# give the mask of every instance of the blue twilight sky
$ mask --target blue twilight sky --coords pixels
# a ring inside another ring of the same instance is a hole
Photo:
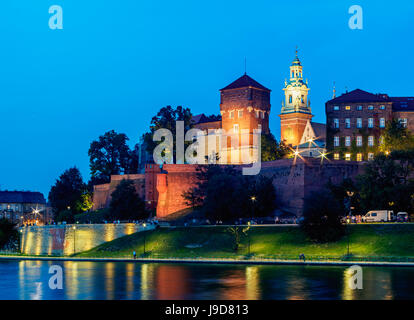
[[[332,97],[332,87],[335,80],[338,93],[357,88],[399,96],[414,95],[412,55],[414,51],[414,1],[336,1],[293,1],[259,0],[211,1],[65,0],[1,0],[0,5],[0,31],[1,37],[0,66],[0,189],[42,191],[46,197],[57,176],[71,166],[79,166],[85,179],[89,178],[88,148],[91,141],[110,129],[128,134],[132,146],[148,126],[151,117],[162,107],[168,105],[190,107],[194,113],[219,113],[219,90],[243,74],[245,57],[247,57],[247,73],[272,91],[271,131],[279,138],[280,128],[278,115],[283,94],[282,89],[297,44],[305,75],[309,80],[311,105],[316,121],[325,121],[324,103]],[[348,8],[355,3],[363,7],[364,30],[351,30],[348,26]],[[63,9],[63,30],[51,30],[48,25],[50,5],[60,5]]]

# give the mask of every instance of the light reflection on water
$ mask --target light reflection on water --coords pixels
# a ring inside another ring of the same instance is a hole
[[[0,261],[0,299],[173,299],[348,299],[414,299],[414,268],[383,268],[363,267],[363,290],[351,290],[348,286],[349,275],[344,267],[289,266],[227,265],[154,264],[150,263],[81,262],[17,261]],[[51,290],[48,285],[50,276],[49,267],[54,264],[62,265],[64,276],[63,290]]]

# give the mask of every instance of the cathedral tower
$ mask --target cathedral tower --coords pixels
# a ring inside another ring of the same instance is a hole
[[[285,142],[288,145],[294,146],[299,145],[306,126],[313,116],[311,113],[310,102],[308,98],[308,93],[309,89],[307,83],[303,81],[303,68],[296,52],[296,56],[290,67],[290,77],[289,81],[285,81],[285,85],[284,89],[285,95],[285,99],[282,103],[282,107],[280,116],[281,120],[281,140]]]

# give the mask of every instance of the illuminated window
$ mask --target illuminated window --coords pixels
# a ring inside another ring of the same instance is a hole
[[[229,114],[229,118],[232,119],[234,118],[234,111],[230,111]]]
[[[346,136],[345,139],[345,146],[347,147],[351,146],[351,137],[350,136]]]
[[[368,118],[368,128],[373,128],[374,126],[374,119],[372,118]]]
[[[346,105],[345,110],[349,110],[347,111],[351,110],[351,106],[347,106]]]
[[[345,126],[346,128],[350,128],[351,126],[351,122],[350,118],[346,118],[345,121]]]
[[[340,109],[340,107],[338,106],[334,106],[333,109],[335,111],[339,111]]]
[[[261,117],[260,116],[260,111],[259,110],[255,110],[256,119],[257,118]]]
[[[262,125],[260,124],[258,124],[258,130],[262,131],[260,130],[262,130]]]
[[[369,136],[368,139],[368,146],[374,146],[374,136]]]
[[[350,161],[351,159],[351,154],[350,153],[346,153],[345,155],[345,159],[346,161]]]
[[[265,111],[261,112],[262,119],[266,118],[265,117],[265,112],[263,112]]]
[[[334,160],[339,160],[340,156],[339,153],[334,153]]]
[[[292,95],[289,95],[289,103],[292,103]]]
[[[386,109],[385,105],[381,105],[380,108],[381,110],[385,110]]]
[[[339,146],[340,142],[339,138],[340,137],[336,136],[334,138],[334,146],[337,147]]]
[[[363,106],[362,105],[358,105],[360,106],[356,106],[358,107],[356,108],[358,111],[362,111],[363,110]]]
[[[304,103],[304,95],[301,95],[301,103]]]
[[[356,145],[358,146],[362,146],[362,136],[357,136]]]
[[[370,160],[370,161],[374,159],[374,153],[368,153],[368,160]]]
[[[243,110],[238,110],[238,116],[239,118],[243,117]]]
[[[362,128],[362,118],[357,118],[356,123],[357,128]]]
[[[234,125],[233,129],[234,133],[238,133],[239,131],[239,125],[238,124],[234,124]]]
[[[362,161],[362,153],[357,153],[357,161]]]
[[[334,128],[337,128],[335,129],[339,128],[339,119],[335,119],[337,118],[333,119]]]
[[[369,107],[368,105],[368,110],[374,110],[374,106],[370,105]]]

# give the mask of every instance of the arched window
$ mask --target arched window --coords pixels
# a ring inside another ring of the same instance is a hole
[[[292,95],[289,95],[289,103],[292,103]]]

